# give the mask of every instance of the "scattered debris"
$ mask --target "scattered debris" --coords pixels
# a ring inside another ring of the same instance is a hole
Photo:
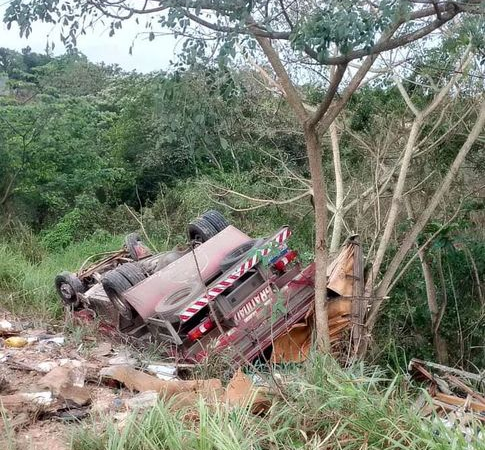
[[[150,364],[145,368],[148,372],[157,376],[157,378],[164,380],[172,380],[177,378],[177,368],[173,366],[156,364]]]
[[[421,405],[421,411],[425,416],[429,415],[434,411],[444,418],[450,418],[450,414],[472,415],[475,419],[485,423],[485,397],[483,390],[485,383],[485,374],[477,374],[460,370],[431,362],[424,361],[417,359],[411,359],[408,369],[413,378],[419,381],[425,381],[428,385],[428,392],[432,400],[432,407],[425,404]]]
[[[102,342],[93,350],[91,354],[95,357],[98,358],[103,357],[109,355],[112,351],[112,344],[108,342]]]
[[[18,336],[13,336],[6,339],[5,339],[4,343],[6,347],[16,348],[20,348],[25,346],[28,344],[28,340],[26,338]]]
[[[128,410],[135,410],[144,409],[155,406],[159,400],[159,396],[158,392],[154,391],[144,391],[130,398],[125,400],[124,405]]]
[[[133,366],[137,364],[137,360],[134,358],[125,350],[126,351],[121,351],[118,355],[109,359],[108,364],[113,365],[126,365]]]

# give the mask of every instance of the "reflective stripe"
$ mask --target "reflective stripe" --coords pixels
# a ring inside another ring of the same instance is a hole
[[[234,271],[225,279],[221,281],[216,285],[209,289],[206,295],[204,295],[199,298],[182,312],[179,315],[181,321],[186,322],[211,301],[220,294],[235,283],[238,279],[258,263],[261,256],[267,256],[270,252],[272,248],[265,248],[244,262],[239,268]],[[285,227],[271,240],[281,244],[291,235],[291,230],[287,227]]]

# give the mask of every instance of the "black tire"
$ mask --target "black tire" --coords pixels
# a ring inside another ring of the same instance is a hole
[[[136,249],[142,247],[149,251],[149,250],[143,242],[139,234],[137,233],[130,233],[125,238],[124,244],[129,254],[130,258],[135,261],[139,261],[141,259]]]
[[[205,212],[204,212],[201,217],[211,223],[218,232],[222,231],[224,229],[228,226],[229,226],[229,223],[225,218],[219,211],[215,210],[209,210]]]
[[[125,291],[132,287],[132,284],[120,273],[115,270],[111,270],[104,275],[102,280],[102,284],[108,297],[121,316],[128,320],[133,320],[133,309],[129,303],[124,299],[123,294]]]
[[[199,218],[194,220],[188,225],[187,230],[189,240],[201,243],[205,242],[216,235],[218,232],[214,226],[207,220],[202,218]]]
[[[143,281],[146,277],[143,271],[139,265],[135,263],[126,263],[119,266],[115,269],[117,272],[122,274],[130,283],[133,286]]]
[[[266,239],[258,239],[256,240],[252,240],[240,245],[226,255],[223,259],[220,264],[220,271],[224,272],[241,260],[254,248],[260,246]]]
[[[79,303],[78,293],[82,293],[86,291],[86,288],[81,281],[75,274],[66,271],[59,274],[55,277],[55,286],[58,293],[64,305],[71,307],[76,307]]]
[[[170,322],[177,322],[179,318],[178,314],[183,311],[184,308],[190,305],[193,300],[204,292],[204,285],[195,281],[194,283],[175,292],[164,299],[163,303],[161,302],[156,306],[155,311],[159,317]]]

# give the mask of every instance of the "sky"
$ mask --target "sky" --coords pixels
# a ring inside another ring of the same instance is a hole
[[[169,69],[170,61],[175,59],[174,53],[181,44],[173,36],[161,36],[150,42],[144,35],[137,38],[137,34],[143,27],[132,21],[123,22],[123,28],[117,31],[113,37],[109,37],[109,30],[102,27],[87,30],[87,34],[78,38],[78,49],[93,62],[104,62],[108,64],[117,64],[127,71],[135,70],[146,73],[152,71]],[[0,4],[0,47],[6,47],[10,49],[19,50],[29,45],[34,52],[44,53],[47,41],[55,43],[54,55],[63,54],[65,49],[59,38],[59,29],[53,29],[52,25],[40,23],[34,23],[31,35],[27,38],[20,38],[18,28],[15,24],[9,31],[3,21],[6,4]],[[135,39],[132,55],[129,54],[129,49]]]

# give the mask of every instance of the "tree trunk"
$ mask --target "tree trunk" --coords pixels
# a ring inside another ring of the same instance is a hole
[[[448,364],[448,355],[447,344],[441,335],[439,330],[442,314],[437,299],[437,292],[431,268],[427,256],[423,250],[419,250],[418,254],[425,282],[428,306],[431,318],[431,328],[436,355],[439,363],[446,365]]]
[[[427,301],[431,319],[431,329],[436,356],[441,364],[448,364],[448,355],[447,344],[439,332],[439,328],[443,313],[447,303],[447,297],[443,295],[442,306],[438,306],[436,283],[435,283],[430,263],[425,250],[419,246],[419,242],[416,242],[416,247],[421,265],[423,276],[425,283]],[[408,214],[408,218],[414,222],[415,218],[411,203],[410,198],[406,196],[405,201],[406,210]],[[441,285],[444,287],[444,277],[439,257],[438,264]]]
[[[328,321],[326,294],[327,249],[326,244],[327,208],[326,188],[323,171],[321,147],[318,138],[316,127],[318,120],[310,119],[304,107],[298,92],[292,82],[277,53],[271,44],[270,40],[259,35],[254,20],[250,17],[248,24],[276,74],[289,104],[295,113],[304,131],[305,142],[312,184],[315,209],[315,308],[316,340],[317,348],[325,352],[330,352],[330,339]]]
[[[336,194],[335,199],[335,206],[336,210],[334,215],[334,219],[332,235],[329,252],[332,254],[336,252],[339,248],[343,224],[343,201],[344,197],[343,190],[343,182],[341,164],[340,158],[339,139],[335,122],[333,122],[330,126],[331,147],[332,147]]]
[[[9,182],[7,183],[3,194],[0,200],[0,205],[4,205],[10,197],[12,194],[15,186],[14,184],[18,175],[18,170],[17,172],[13,174],[10,178]]]
[[[398,216],[403,198],[402,197],[409,168],[412,156],[422,125],[422,118],[419,116],[414,120],[406,145],[398,179],[394,191],[388,217],[383,234],[380,240],[379,246],[367,281],[365,290],[366,296],[371,296],[373,292],[375,283],[390,242]]]
[[[305,125],[305,139],[313,190],[315,216],[315,318],[317,341],[317,348],[325,352],[330,352],[330,342],[327,307],[327,278],[326,274],[327,270],[327,256],[326,237],[327,215],[326,186],[323,173],[321,149],[316,130],[314,126]]]

